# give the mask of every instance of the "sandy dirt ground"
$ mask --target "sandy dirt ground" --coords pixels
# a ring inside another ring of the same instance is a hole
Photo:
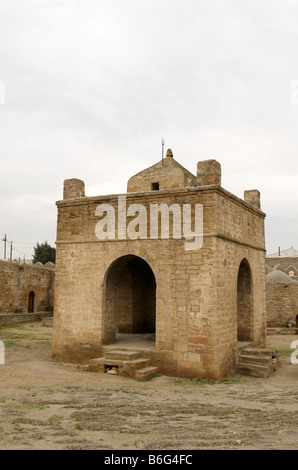
[[[122,377],[81,371],[78,365],[51,362],[51,348],[52,328],[44,326],[39,322],[0,327],[0,339],[5,345],[5,364],[0,366],[0,412],[1,450],[20,450],[24,449],[65,450],[88,449],[123,450],[254,449],[298,449],[298,365],[291,364],[291,342],[297,340],[298,336],[268,336],[268,344],[278,348],[282,366],[267,379],[241,376],[235,376],[216,384],[200,381],[158,376],[148,381],[137,381]]]

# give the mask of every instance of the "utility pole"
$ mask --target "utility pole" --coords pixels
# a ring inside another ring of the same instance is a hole
[[[12,244],[13,244],[11,240],[10,253],[10,261],[12,261]]]
[[[7,236],[6,233],[4,239],[3,237],[4,245],[4,259],[6,259],[6,246],[7,240]]]

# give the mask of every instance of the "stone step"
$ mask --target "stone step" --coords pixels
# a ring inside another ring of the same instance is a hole
[[[127,361],[134,360],[140,358],[141,354],[141,353],[137,351],[133,351],[123,350],[125,351],[119,350],[111,350],[105,352],[105,357],[110,360],[110,359],[114,359],[123,361]]]
[[[106,352],[104,357],[90,359],[87,365],[82,366],[81,370],[93,372],[110,373],[110,374],[136,378],[140,380],[145,380],[157,373],[158,367],[150,367],[150,360],[141,356],[141,351],[121,350],[111,350]]]
[[[238,341],[237,343],[237,347],[238,351],[240,351],[253,345],[253,343],[252,342],[244,341]]]
[[[90,359],[89,363],[86,365],[81,367],[81,370],[93,372],[105,372],[105,366],[113,367],[114,366],[118,368],[118,369],[123,368],[123,361],[117,360],[109,360],[104,357],[102,357],[98,358]]]
[[[114,366],[114,365],[118,366],[118,367],[122,365],[121,362],[121,361],[116,364],[115,363],[115,361],[110,361],[109,365],[103,356],[99,358],[95,358],[90,360],[88,366],[87,365],[88,369],[86,370],[93,372],[104,372],[104,368],[106,364],[107,365]]]
[[[242,353],[240,356],[239,361],[242,363],[246,363],[255,364],[255,363],[259,364],[270,365],[272,360],[271,356],[253,355],[245,355],[242,351]]]
[[[251,347],[253,348],[247,348],[243,349],[241,353],[246,355],[257,356],[275,356],[275,350],[268,348],[257,348]]]
[[[135,370],[144,368],[150,365],[150,360],[145,358],[139,358],[139,359],[128,361],[123,361],[123,365],[125,370]]]
[[[254,364],[244,363],[239,362],[237,367],[237,371],[239,374],[248,375],[252,376],[265,378],[269,377],[271,370],[269,365]]]
[[[158,371],[158,368],[153,366],[149,366],[141,369],[139,369],[134,372],[134,378],[136,378],[138,380],[146,380],[153,377]]]
[[[144,358],[134,359],[136,360],[125,361],[117,359],[109,359],[106,357],[102,357],[96,358],[90,360],[87,366],[82,366],[81,370],[93,372],[100,372],[104,373],[107,366],[108,367],[118,367],[119,375],[123,375],[128,376],[133,375],[133,372],[138,369],[141,369],[148,366],[150,362],[149,359]]]

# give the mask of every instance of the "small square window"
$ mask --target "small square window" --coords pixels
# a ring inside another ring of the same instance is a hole
[[[152,183],[151,186],[151,190],[159,190],[159,182],[154,182],[156,183]]]

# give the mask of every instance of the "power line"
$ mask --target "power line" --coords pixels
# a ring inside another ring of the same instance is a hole
[[[16,252],[26,256],[33,256],[34,248],[34,246],[26,242],[24,242],[17,240],[11,240],[7,238],[7,234],[4,234],[2,240],[4,243],[4,258],[2,259],[6,260],[7,258],[7,244],[11,245],[10,246],[10,250],[9,259],[12,262],[13,252]],[[13,248],[13,244],[20,243],[26,245],[24,248],[26,249],[28,246],[28,249],[32,248],[31,252],[21,250]]]
[[[24,252],[20,250],[14,248],[14,250],[13,251],[24,254],[31,255],[34,253],[30,252],[32,253],[26,252]]]
[[[27,241],[27,242],[19,240],[14,239],[12,240],[7,238],[7,233],[2,236],[0,234],[0,238],[3,237],[2,240],[4,243],[4,259],[6,259],[7,253],[7,244],[10,244],[10,253],[9,257],[11,261],[12,259],[13,252],[15,252],[19,253],[23,255],[32,256],[34,255],[34,250],[37,242],[35,240],[34,244],[32,244]],[[24,245],[24,249],[28,249],[32,248],[31,252],[21,250],[16,248],[13,248],[13,244],[18,246],[19,244]]]
[[[29,244],[27,245],[33,246],[34,242],[35,244],[36,242],[32,240],[32,243],[31,243],[28,241],[18,240],[13,237],[12,241],[24,244]],[[5,236],[4,234],[3,238]]]

